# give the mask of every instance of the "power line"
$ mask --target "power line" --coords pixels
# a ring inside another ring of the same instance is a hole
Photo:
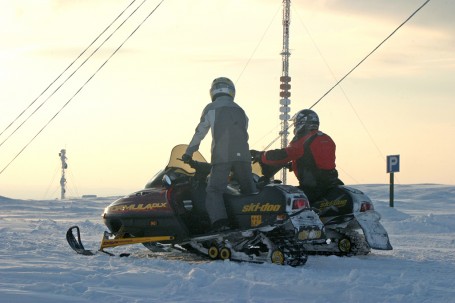
[[[133,0],[104,30],[76,57],[71,63],[43,90],[15,119],[0,133],[0,137],[7,130],[28,110],[40,97],[44,95],[57,80],[61,78],[63,74],[71,68],[79,58],[81,58],[94,43],[115,23],[136,0]],[[41,108],[49,99],[51,97],[74,75],[87,60],[93,56],[93,54],[100,48],[97,48],[83,63],[79,65],[75,71],[67,78],[65,80],[49,97],[42,102],[40,106],[15,129],[1,144],[0,142],[0,147],[26,122],[27,122],[29,118]],[[101,44],[102,46],[107,40],[107,39]],[[143,4],[142,3],[139,7]]]
[[[420,10],[431,0],[427,0],[403,22],[388,36],[377,46],[366,56],[355,66],[344,76],[331,87],[325,94],[310,107],[310,109],[314,107],[316,105],[327,95],[337,86],[348,76],[359,66],[383,44],[393,35],[405,24]]]
[[[345,75],[339,80],[322,96],[312,105],[309,109],[313,108],[316,105],[327,95],[346,78],[359,66],[383,44],[392,36],[405,24],[419,11],[427,4],[431,1],[427,0],[415,11],[403,22],[390,34],[380,43],[366,56],[356,65]],[[272,142],[268,144],[264,150],[268,149],[270,146],[274,144],[277,140],[281,138],[281,136],[277,136]],[[291,123],[288,127],[288,129],[292,127],[294,123]],[[382,155],[382,154],[378,147],[376,146],[377,147],[380,154]]]
[[[374,140],[371,134],[364,123],[360,117],[360,116],[352,103],[348,97],[342,86],[339,86],[339,88],[359,121],[369,138],[372,143],[375,147],[379,154],[384,160],[384,157],[382,152],[379,147]],[[300,22],[301,22],[314,46],[321,57],[326,66],[330,72],[334,80],[336,81],[338,80],[328,63],[325,59],[321,51],[315,42],[311,34],[308,29],[304,24],[301,17],[299,16],[297,12],[296,12]]]
[[[19,155],[26,149],[43,130],[55,119],[58,115],[76,96],[93,78],[107,63],[120,49],[133,35],[145,22],[158,8],[165,0],[161,0],[158,4],[144,19],[119,46],[114,51],[105,61],[88,79],[76,92],[58,111],[36,134],[16,155],[0,172],[0,176],[4,172]]]
[[[266,29],[263,34],[252,53],[246,63],[244,67],[238,77],[235,83],[237,83],[240,79],[250,62],[258,49],[263,40],[270,28],[275,18],[278,13],[281,6],[279,6],[272,18],[272,19]]]

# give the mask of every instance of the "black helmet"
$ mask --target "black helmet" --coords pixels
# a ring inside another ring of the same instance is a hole
[[[210,91],[211,100],[214,101],[218,96],[223,95],[228,95],[234,98],[235,96],[235,87],[232,81],[229,79],[225,77],[220,77],[215,79],[214,79],[211,86]]]
[[[319,129],[319,118],[317,114],[313,111],[309,109],[305,109],[300,111],[295,115],[293,119],[294,125],[294,134],[300,133],[306,131],[312,130]]]

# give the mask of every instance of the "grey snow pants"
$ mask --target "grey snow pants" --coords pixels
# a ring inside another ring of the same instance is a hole
[[[257,189],[252,177],[252,170],[250,162],[242,162],[237,161],[229,163],[212,164],[211,172],[206,190],[207,193],[205,201],[206,209],[212,224],[217,221],[223,219],[227,219],[228,217],[225,206],[223,196],[228,184],[228,179],[231,169],[234,173],[234,175],[240,186],[240,190],[242,194],[249,194],[256,193]]]

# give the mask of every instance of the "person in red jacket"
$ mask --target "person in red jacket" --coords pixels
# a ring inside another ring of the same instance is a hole
[[[338,173],[336,169],[335,157],[336,146],[331,137],[319,130],[319,117],[315,112],[309,109],[305,109],[298,112],[294,118],[294,137],[286,148],[272,150],[261,152],[251,151],[253,161],[259,161],[265,164],[275,166],[284,166],[291,162],[291,169],[295,174],[299,182],[299,188],[303,190],[311,202],[316,201],[328,191],[332,187],[343,184],[338,178]]]

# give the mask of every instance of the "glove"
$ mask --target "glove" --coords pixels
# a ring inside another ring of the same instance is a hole
[[[185,153],[185,154],[182,155],[182,161],[187,164],[189,164],[192,160],[192,156],[189,156],[191,155]]]
[[[263,153],[262,151],[250,150],[251,158],[251,159],[253,163],[260,162],[261,162],[262,155]]]

